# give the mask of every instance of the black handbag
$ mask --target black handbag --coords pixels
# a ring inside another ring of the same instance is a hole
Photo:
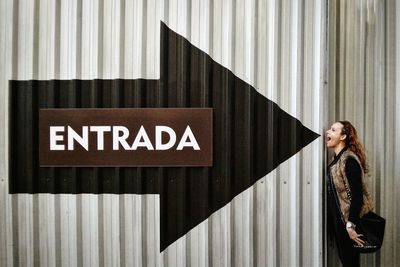
[[[375,252],[381,248],[383,241],[384,237],[385,223],[385,219],[381,217],[375,213],[370,211],[366,214],[360,218],[356,228],[356,232],[363,235],[361,238],[366,242],[362,247],[356,244],[353,245],[354,249],[360,253],[371,253]]]
[[[361,246],[357,244],[354,244],[353,247],[357,252],[362,253],[371,253],[375,252],[381,248],[383,241],[384,237],[385,223],[385,219],[375,213],[371,211],[364,215],[360,218],[356,228],[356,233],[364,235],[360,238],[365,241],[365,245]],[[350,190],[347,186],[344,178],[343,181],[347,195],[350,201],[352,199]]]

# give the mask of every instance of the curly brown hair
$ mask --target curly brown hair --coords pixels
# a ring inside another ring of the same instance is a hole
[[[364,148],[360,141],[355,128],[349,121],[337,121],[343,125],[342,132],[342,134],[344,134],[347,136],[345,140],[346,146],[348,148],[357,155],[364,171],[364,173],[368,173],[368,167]]]

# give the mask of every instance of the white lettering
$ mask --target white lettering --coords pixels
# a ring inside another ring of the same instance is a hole
[[[193,147],[194,150],[200,150],[200,148],[193,134],[189,125],[188,125],[178,145],[177,150],[182,150],[184,146],[185,147]],[[186,141],[189,137],[189,141],[188,142]]]
[[[155,132],[156,138],[156,150],[167,150],[174,146],[176,141],[176,135],[173,129],[167,126],[156,126]],[[167,143],[163,144],[162,143],[162,134],[163,132],[167,133],[169,136],[169,140]]]
[[[92,132],[96,132],[97,134],[97,150],[104,150],[104,134],[105,132],[109,132],[111,131],[111,127],[109,126],[90,126],[90,131]]]
[[[146,132],[143,126],[143,124],[140,128],[138,133],[132,145],[132,149],[135,150],[139,147],[147,147],[148,150],[154,150],[154,149]],[[143,138],[143,141],[140,140]]]
[[[88,150],[88,126],[82,126],[82,136],[81,136],[77,133],[69,126],[68,127],[67,133],[68,135],[68,150],[74,150],[74,141],[78,142],[87,152]]]
[[[89,151],[89,131],[95,134],[90,136],[97,138],[97,150],[100,151],[104,150],[105,142],[105,132],[112,132],[112,144],[113,150],[120,150],[121,145],[123,150],[136,150],[140,147],[146,148],[148,150],[154,150],[154,147],[143,125],[142,124],[131,146],[127,143],[130,133],[128,128],[124,126],[82,126],[82,135],[78,134],[71,126],[67,126],[67,150],[74,150],[74,145],[76,141],[79,144],[87,151]],[[155,150],[167,150],[172,148],[176,144],[177,138],[175,131],[171,127],[165,126],[155,126]],[[65,150],[65,145],[59,142],[64,141],[65,127],[63,126],[50,126],[50,150]],[[182,150],[186,147],[190,147],[196,150],[201,150],[197,141],[189,125],[188,124],[185,130],[176,149],[177,150]],[[163,134],[168,134],[168,141],[163,144]]]
[[[63,141],[64,139],[63,135],[57,135],[58,132],[64,132],[64,126],[50,126],[50,150],[65,150],[65,146],[62,144],[57,144],[57,141]]]
[[[113,126],[113,150],[119,150],[119,144],[121,144],[124,149],[127,150],[131,150],[128,143],[127,144],[126,140],[129,136],[129,129],[123,126]],[[120,136],[120,133],[122,133],[122,136]]]

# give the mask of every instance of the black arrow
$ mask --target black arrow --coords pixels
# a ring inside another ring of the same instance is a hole
[[[161,29],[160,80],[147,80],[143,79],[131,80],[82,80],[10,81],[11,99],[10,156],[10,193],[107,193],[160,194],[161,220],[161,251],[174,242],[267,174],[319,136],[281,109],[276,104],[257,92],[253,87],[237,77],[229,70],[214,61],[211,57],[171,30],[162,22]],[[88,108],[91,107],[103,108],[108,107],[213,107],[213,167],[131,168],[87,168],[40,168],[38,162],[38,109],[43,108]]]

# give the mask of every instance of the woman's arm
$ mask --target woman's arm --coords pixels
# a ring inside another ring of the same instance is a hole
[[[358,162],[353,158],[348,158],[346,162],[345,169],[346,174],[350,188],[352,198],[349,212],[349,216],[348,220],[352,222],[357,225],[358,219],[359,221],[359,216],[363,202],[363,193],[361,168]]]
[[[354,158],[350,158],[346,161],[345,170],[346,174],[350,188],[352,199],[350,206],[349,216],[348,221],[352,222],[357,226],[358,220],[359,220],[359,216],[363,202],[363,196],[362,177],[361,168],[358,162]],[[357,227],[355,229],[351,228],[346,228],[350,238],[359,245],[362,246],[366,243],[362,238],[362,235],[357,233]]]

